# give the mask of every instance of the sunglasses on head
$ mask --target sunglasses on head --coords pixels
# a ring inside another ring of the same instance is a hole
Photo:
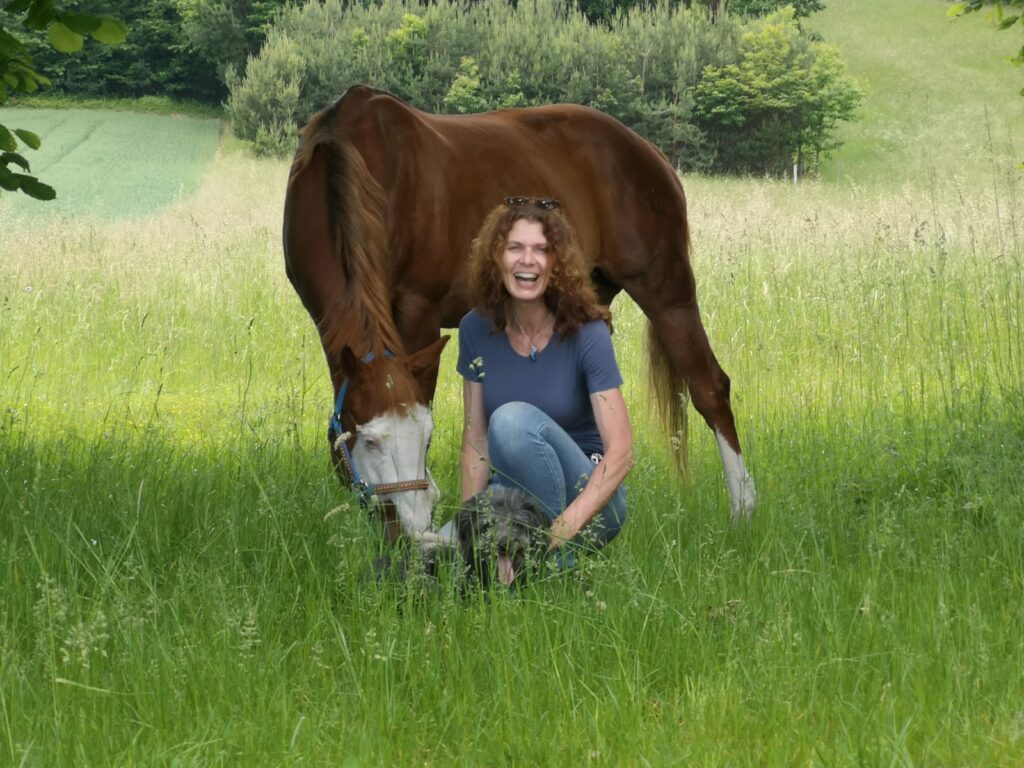
[[[522,196],[511,196],[504,199],[505,204],[510,208],[519,208],[527,206],[532,206],[544,210],[553,210],[561,207],[561,202],[553,198],[543,197],[533,198]]]

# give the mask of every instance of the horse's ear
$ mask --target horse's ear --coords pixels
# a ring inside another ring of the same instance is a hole
[[[428,400],[432,399],[436,384],[442,351],[449,340],[451,336],[441,336],[440,338],[426,347],[404,358],[403,363],[408,371],[416,378],[422,392]]]
[[[359,359],[349,346],[345,346],[341,351],[339,355],[339,361],[342,371],[347,379],[351,379],[354,377],[360,364]]]

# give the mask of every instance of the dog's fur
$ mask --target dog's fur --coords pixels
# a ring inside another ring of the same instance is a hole
[[[525,583],[532,573],[536,573],[545,556],[549,540],[550,521],[531,497],[519,490],[499,486],[476,495],[465,502],[456,519],[456,527],[460,549],[468,575],[484,587],[490,584],[491,577],[496,575],[500,583],[506,586],[519,586]]]

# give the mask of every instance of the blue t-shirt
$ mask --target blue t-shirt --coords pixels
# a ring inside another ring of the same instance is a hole
[[[622,386],[622,378],[615,358],[608,327],[599,319],[585,324],[574,334],[566,339],[555,333],[546,347],[532,360],[515,352],[506,333],[495,333],[489,319],[475,309],[463,316],[459,326],[459,356],[456,369],[467,381],[482,383],[484,412],[488,420],[496,409],[507,402],[518,401],[532,404],[548,415],[570,435],[585,453],[604,452],[594,415],[589,395]]]

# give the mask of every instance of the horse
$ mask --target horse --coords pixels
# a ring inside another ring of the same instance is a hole
[[[623,289],[648,317],[647,341],[653,388],[669,433],[685,433],[686,395],[714,433],[725,472],[732,520],[750,517],[756,502],[755,486],[744,462],[730,403],[730,381],[712,351],[700,317],[692,268],[685,196],[678,176],[662,152],[618,121],[594,109],[570,104],[501,110],[473,115],[432,115],[380,90],[359,84],[348,89],[337,102],[314,115],[304,127],[289,176],[284,209],[283,239],[287,274],[319,333],[337,397],[347,379],[366,378],[365,399],[352,402],[348,423],[363,426],[381,418],[397,423],[409,415],[388,414],[386,399],[373,395],[370,370],[388,360],[401,361],[406,350],[416,350],[418,393],[402,385],[405,402],[430,403],[436,386],[441,328],[454,328],[470,307],[466,268],[470,244],[485,215],[510,194],[558,198],[577,233],[600,301],[606,305]],[[421,490],[391,497],[405,533],[414,536],[429,530],[421,509],[403,511]],[[415,460],[395,455],[391,464],[424,475],[425,459],[417,448]],[[332,431],[331,444],[336,468],[344,464]],[[685,470],[685,447],[676,454]],[[360,430],[350,431],[358,450]],[[376,362],[358,364],[366,354]]]

